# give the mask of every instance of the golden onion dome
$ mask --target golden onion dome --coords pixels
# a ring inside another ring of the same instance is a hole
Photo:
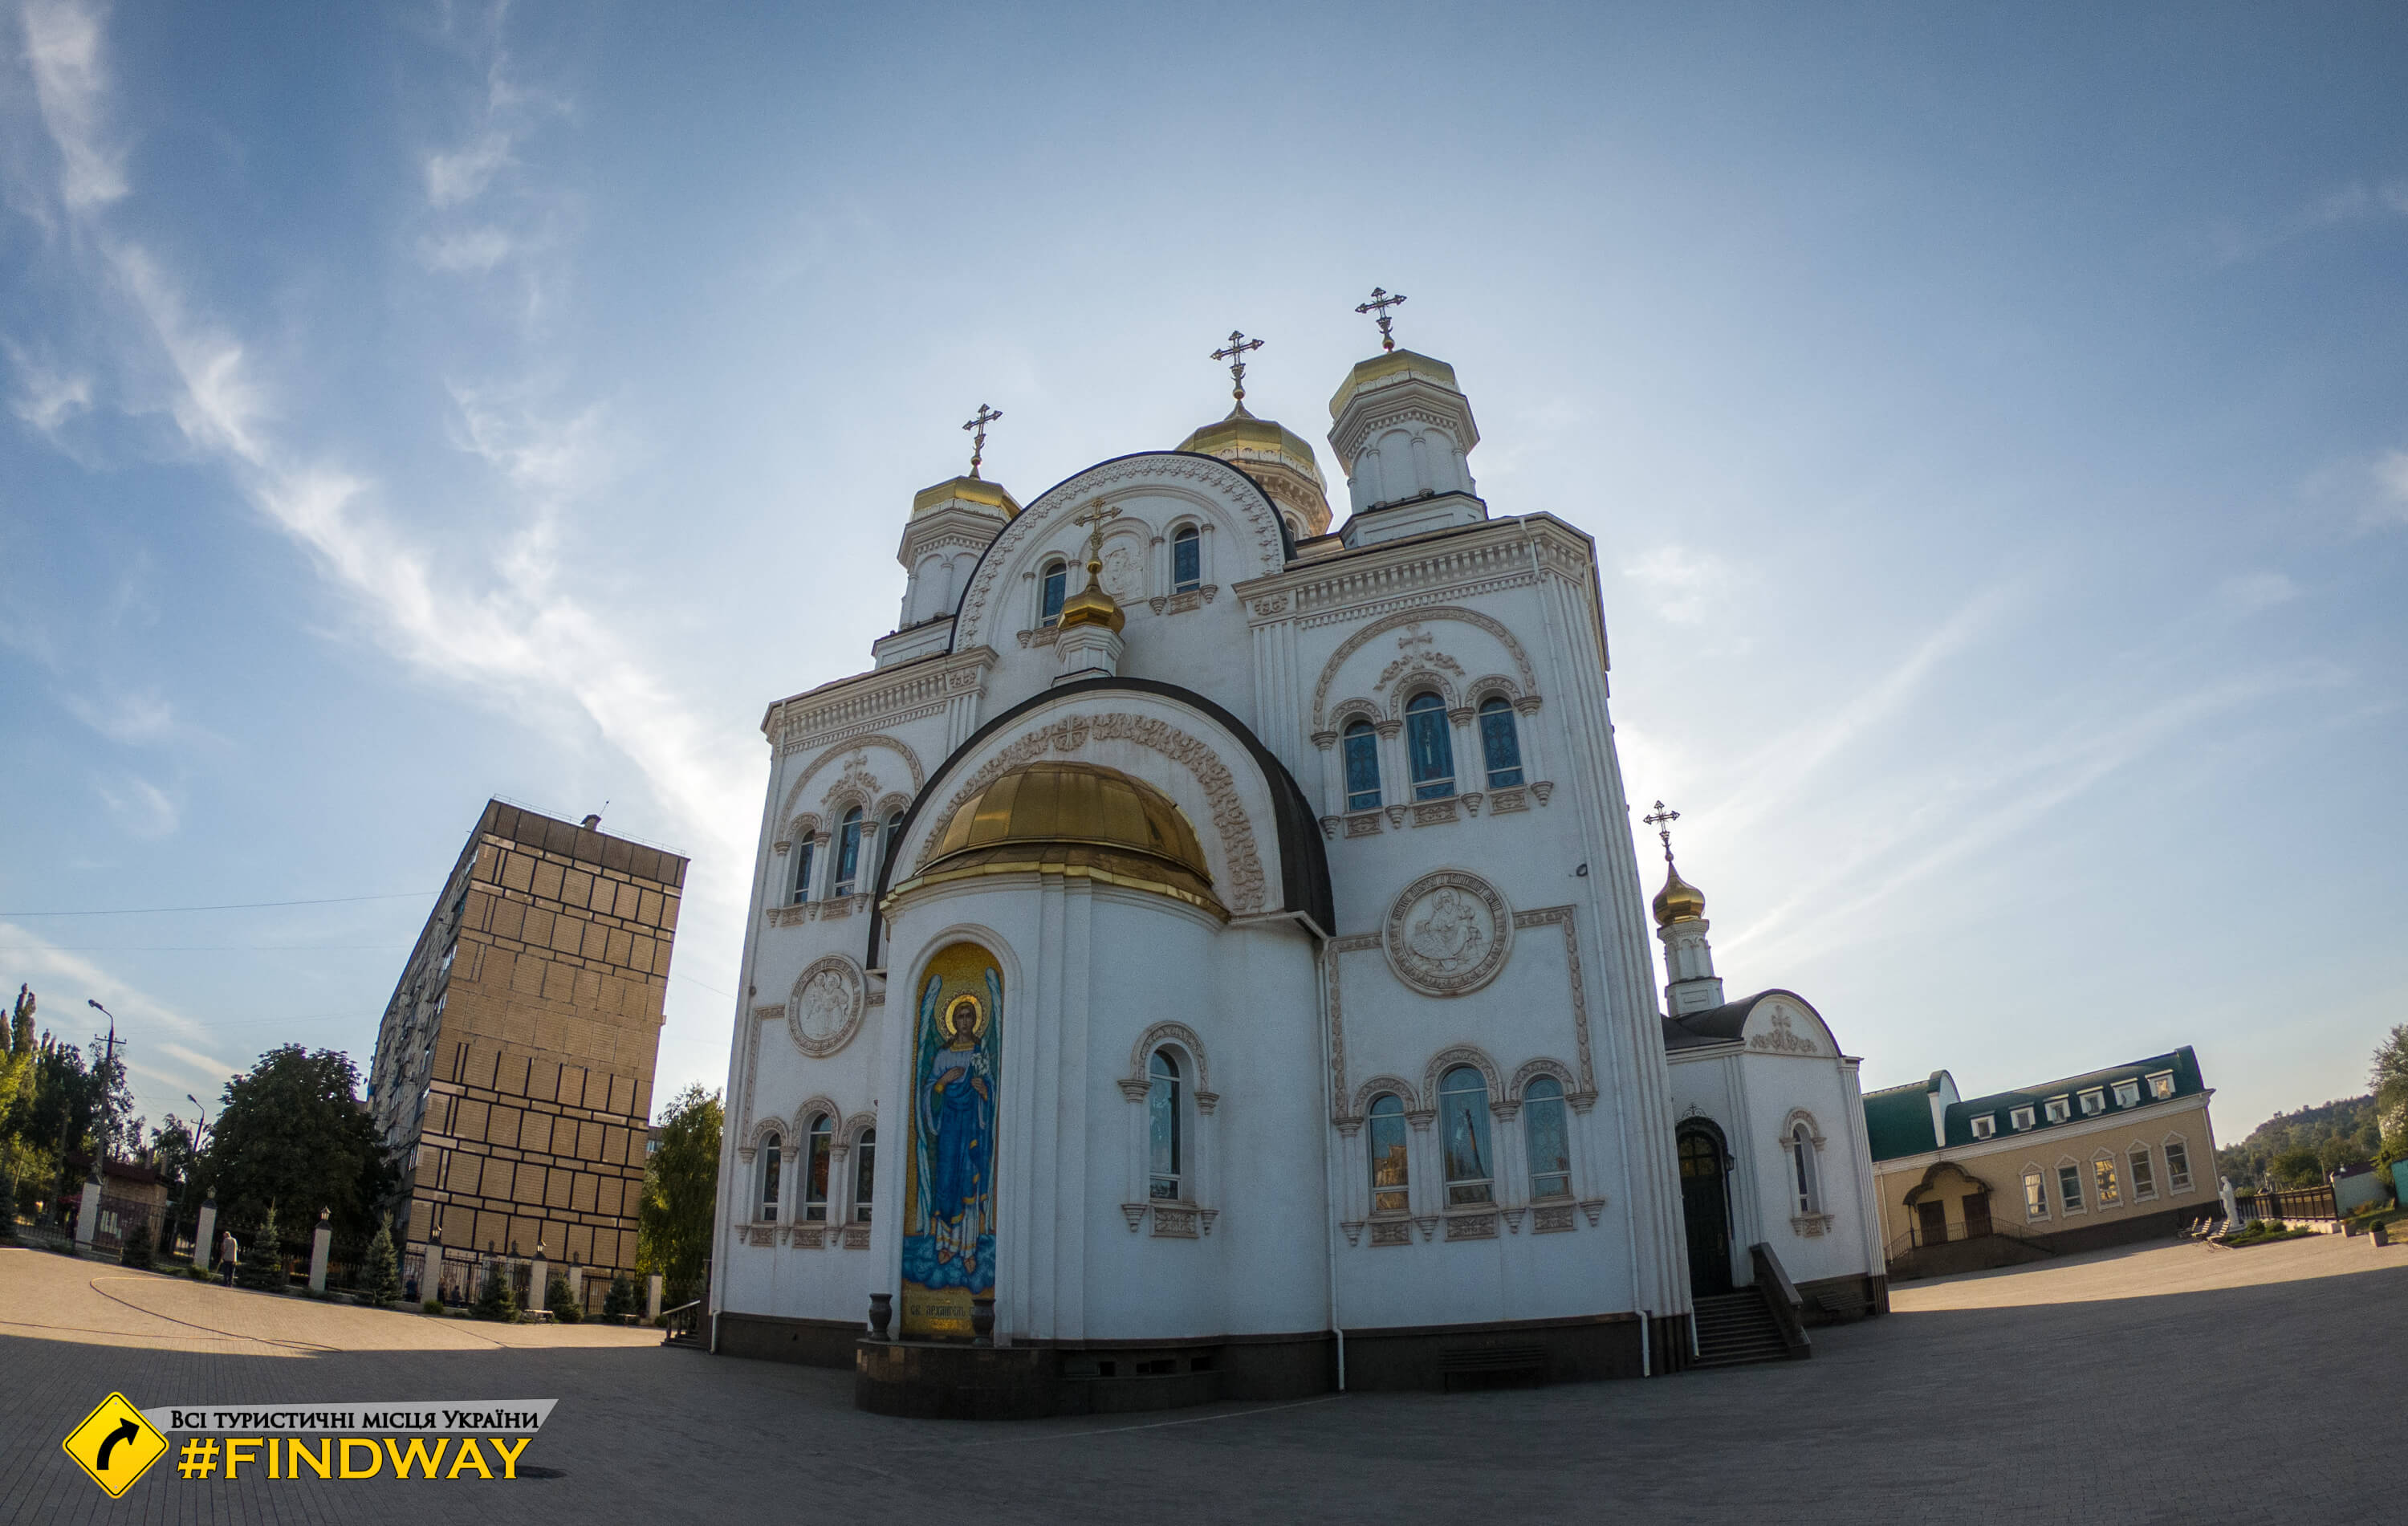
[[[1252,415],[1240,402],[1226,418],[1195,430],[1180,446],[1178,450],[1212,455],[1239,464],[1255,461],[1276,461],[1291,468],[1326,490],[1312,444],[1279,424]]]
[[[1668,875],[1665,885],[1656,894],[1652,903],[1655,919],[1659,927],[1666,927],[1675,922],[1701,919],[1705,909],[1705,899],[1701,891],[1683,879],[1668,857]]]
[[[1100,625],[1117,632],[1125,626],[1126,617],[1115,600],[1100,586],[1101,561],[1090,560],[1087,565],[1088,581],[1085,587],[1064,601],[1057,622],[1059,628],[1065,630],[1082,626]]]
[[[1032,871],[1056,873],[1166,895],[1226,918],[1228,914],[1213,894],[1211,877],[1197,834],[1179,806],[1158,788],[1118,770],[1085,763],[1048,760],[1010,769],[964,800],[944,826],[926,866],[895,891],[990,875]]]

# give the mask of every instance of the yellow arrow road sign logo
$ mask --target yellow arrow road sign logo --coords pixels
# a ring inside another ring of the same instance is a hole
[[[168,1441],[122,1394],[113,1392],[64,1437],[62,1447],[111,1498],[122,1497],[168,1448]]]

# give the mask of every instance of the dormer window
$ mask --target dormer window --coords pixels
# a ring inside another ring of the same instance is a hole
[[[2079,1095],[2081,1110],[2085,1116],[2092,1116],[2103,1112],[2106,1105],[2104,1088],[2094,1087],[2086,1089]]]
[[[2151,1097],[2158,1101],[2171,1100],[2175,1094],[2175,1078],[2173,1073],[2170,1071],[2151,1073],[2146,1079]]]
[[[2141,1095],[2140,1082],[2136,1080],[2121,1080],[2114,1084],[2114,1101],[2118,1107],[2132,1107],[2139,1105]]]
[[[1973,1117],[1971,1121],[1971,1136],[1977,1140],[1985,1140],[1994,1136],[1996,1124],[1995,1115],[1984,1115]]]
[[[2028,1105],[2013,1108],[2011,1115],[2011,1126],[2017,1130],[2029,1130],[2035,1126],[2035,1109]]]
[[[2044,1104],[2046,1119],[2051,1124],[2067,1122],[2071,1116],[2071,1100],[2067,1097],[2061,1096],[2047,1100]]]

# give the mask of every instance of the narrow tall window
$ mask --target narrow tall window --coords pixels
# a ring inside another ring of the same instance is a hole
[[[2157,1195],[2153,1161],[2147,1146],[2134,1145],[2128,1154],[2131,1179],[2135,1202],[2154,1199]]]
[[[2114,1206],[2120,1202],[2119,1183],[2114,1160],[2112,1156],[2102,1156],[2093,1160],[2093,1177],[2097,1202],[2100,1207]]]
[[[1175,1059],[1168,1051],[1156,1050],[1149,1059],[1148,1120],[1149,1159],[1149,1197],[1156,1201],[1180,1201],[1182,1197],[1181,1072]]]
[[[765,1136],[760,1152],[762,1162],[759,1222],[776,1222],[779,1216],[781,1162],[781,1137],[774,1132]]]
[[[1067,564],[1058,558],[1046,562],[1041,574],[1041,597],[1040,622],[1042,626],[1053,626],[1058,623],[1065,597],[1067,571]]]
[[[2023,1183],[2027,1217],[2030,1220],[2047,1219],[2049,1214],[2043,1179],[2040,1172],[2036,1169],[2023,1173]]]
[[[828,1216],[828,1187],[833,1141],[833,1121],[826,1114],[814,1116],[809,1126],[803,1220],[810,1222],[825,1222]]]
[[[1525,782],[1514,715],[1510,702],[1500,697],[1492,697],[1480,704],[1478,715],[1487,787],[1492,790],[1521,785]]]
[[[876,1136],[874,1128],[863,1130],[854,1146],[854,1184],[853,1221],[862,1224],[871,1223],[874,1179]]]
[[[1449,798],[1455,793],[1451,731],[1443,699],[1434,693],[1424,692],[1407,704],[1406,725],[1413,794],[1418,800]]]
[[[1383,1094],[1374,1100],[1369,1110],[1368,1144],[1373,1212],[1401,1214],[1409,1212],[1409,1163],[1408,1127],[1403,1101],[1394,1094]]]
[[[1440,1083],[1439,1097],[1448,1207],[1487,1204],[1493,1201],[1493,1159],[1488,1092],[1483,1073],[1473,1067],[1460,1066],[1447,1072]]]
[[[1341,742],[1348,812],[1355,812],[1378,809],[1382,803],[1377,736],[1371,723],[1357,719],[1346,728]]]
[[[836,853],[837,857],[831,898],[842,898],[852,895],[854,891],[859,864],[862,833],[863,813],[859,806],[849,808],[842,818]]]
[[[2168,1170],[2170,1188],[2175,1192],[2185,1192],[2190,1189],[2191,1180],[2185,1143],[2177,1140],[2167,1140],[2162,1146]]]
[[[1174,592],[1183,592],[1199,588],[1201,581],[1200,533],[1191,525],[1179,530],[1173,538],[1173,575]]]
[[[1815,1172],[1813,1137],[1807,1125],[1800,1122],[1793,1126],[1791,1140],[1794,1183],[1797,1205],[1796,1212],[1802,1215],[1820,1213],[1818,1187]]]
[[[791,898],[792,903],[803,903],[810,899],[812,873],[815,857],[816,837],[807,835],[795,847],[796,861]]]
[[[1570,1197],[1569,1141],[1565,1101],[1560,1082],[1543,1075],[1532,1081],[1525,1090],[1523,1111],[1530,1183],[1530,1195],[1533,1200],[1559,1199]]]
[[[2083,1210],[2083,1192],[2079,1171],[2073,1165],[2062,1165],[2058,1169],[2059,1194],[2066,1212],[2075,1213]]]
[[[882,874],[892,867],[899,841],[905,813],[898,809],[889,813],[881,828],[881,856]]]

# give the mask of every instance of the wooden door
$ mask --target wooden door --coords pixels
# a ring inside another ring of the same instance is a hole
[[[1963,1199],[1963,1209],[1966,1225],[1966,1234],[1969,1239],[1987,1236],[1993,1231],[1987,1193],[1977,1193]]]
[[[1917,1204],[1919,1226],[1919,1242],[1924,1245],[1938,1245],[1947,1243],[1946,1209],[1944,1200],[1926,1200]]]
[[[1693,1295],[1706,1297],[1732,1290],[1731,1248],[1724,1153],[1716,1134],[1703,1128],[1684,1128],[1678,1135],[1678,1153]]]

